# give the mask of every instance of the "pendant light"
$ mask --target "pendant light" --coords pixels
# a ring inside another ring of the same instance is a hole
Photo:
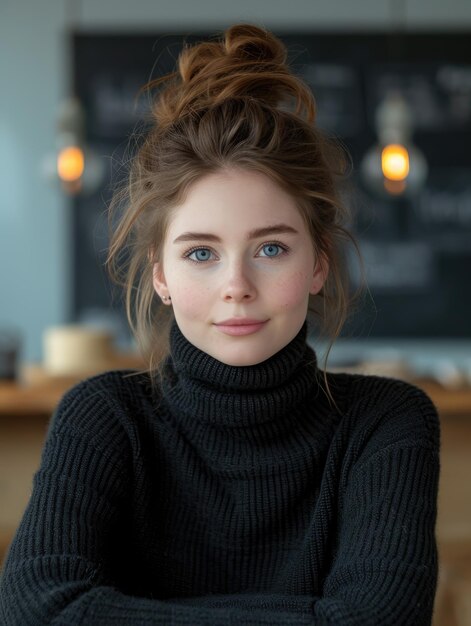
[[[378,141],[367,152],[363,158],[360,166],[361,174],[365,183],[372,192],[387,196],[411,196],[418,192],[423,186],[428,174],[428,168],[426,160],[422,152],[412,143],[413,125],[413,115],[410,107],[399,90],[390,90],[386,95],[376,110],[375,119],[376,130]]]

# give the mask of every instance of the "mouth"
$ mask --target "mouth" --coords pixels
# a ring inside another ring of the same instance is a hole
[[[259,325],[264,323],[269,320],[262,320],[250,319],[241,319],[240,320],[236,319],[227,320],[214,324],[220,326],[250,326]]]
[[[260,330],[269,321],[267,320],[263,321],[259,321],[252,323],[233,323],[235,322],[229,323],[215,324],[219,331],[227,335],[238,336],[249,335],[254,333]]]

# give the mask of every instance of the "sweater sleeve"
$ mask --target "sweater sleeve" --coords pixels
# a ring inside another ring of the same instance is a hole
[[[114,584],[110,553],[116,550],[115,533],[126,505],[127,483],[126,456],[123,451],[102,443],[97,417],[111,412],[105,397],[74,392],[62,402],[49,431],[40,467],[34,479],[32,495],[9,552],[0,584],[0,616],[6,626],[39,626],[43,624],[104,626],[118,623],[124,626],[163,624],[182,625],[319,625],[430,625],[437,563],[434,529],[438,473],[437,450],[400,441],[375,452],[354,467],[346,489],[339,525],[338,544],[332,567],[325,581],[322,597],[251,593],[162,600],[125,595]],[[87,420],[76,418],[87,415]]]
[[[375,625],[430,626],[438,575],[438,561],[435,531],[440,464],[439,458],[440,436],[439,418],[435,406],[423,391],[407,383],[397,382],[397,398],[391,403],[387,418],[365,447],[367,454],[360,454],[348,477],[338,521],[337,543],[331,569],[325,580],[321,599],[314,606],[315,617],[329,624],[364,626]]]

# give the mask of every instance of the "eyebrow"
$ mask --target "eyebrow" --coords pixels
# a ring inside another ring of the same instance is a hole
[[[273,234],[282,234],[286,233],[293,234],[300,234],[297,230],[286,224],[281,223],[270,226],[250,230],[247,236],[248,241],[256,238]],[[211,241],[221,243],[221,238],[215,234],[209,233],[186,232],[174,239],[173,243],[185,242],[198,240],[199,241]]]

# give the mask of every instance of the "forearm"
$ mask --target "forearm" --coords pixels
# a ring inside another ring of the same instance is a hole
[[[8,570],[3,580],[0,607],[1,623],[7,626],[39,626],[50,624],[57,626],[90,626],[113,626],[117,623],[123,626],[165,625],[182,626],[225,625],[240,624],[248,626],[294,625],[301,626],[315,623],[309,597],[300,599],[252,594],[247,597],[235,595],[196,598],[163,600],[127,595],[113,587],[104,585],[92,586],[93,575],[87,569],[87,564],[76,560],[68,560],[51,557]],[[63,577],[65,570],[69,570],[67,580],[53,579],[54,573]]]

